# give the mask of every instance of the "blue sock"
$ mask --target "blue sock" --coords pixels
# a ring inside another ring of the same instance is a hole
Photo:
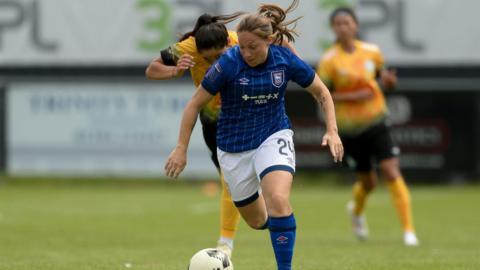
[[[269,217],[269,227],[271,240],[277,263],[278,270],[291,270],[291,264],[292,260],[295,241],[296,231],[296,224],[295,219],[293,213],[289,216],[285,217]]]

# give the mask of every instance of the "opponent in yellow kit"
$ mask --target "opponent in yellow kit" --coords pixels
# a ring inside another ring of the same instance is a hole
[[[357,40],[358,23],[355,13],[349,8],[339,8],[334,11],[329,20],[337,38],[336,42],[324,55],[319,65],[317,72],[331,90],[335,105],[337,121],[341,138],[344,145],[346,156],[350,157],[357,172],[357,181],[353,188],[353,200],[349,205],[354,233],[360,239],[366,239],[368,235],[365,217],[363,214],[368,194],[375,186],[377,176],[373,162],[376,162],[383,176],[387,181],[392,197],[403,227],[405,245],[412,246],[418,245],[418,240],[415,233],[413,225],[409,192],[399,168],[399,150],[392,140],[388,127],[385,123],[387,109],[384,96],[377,82],[377,76],[386,88],[392,88],[396,82],[396,76],[394,72],[384,69],[384,60],[380,50],[376,45]]]
[[[213,16],[205,14],[198,18],[194,30],[184,35],[179,42],[172,45],[166,49],[161,51],[161,55],[150,63],[146,71],[147,78],[157,80],[173,79],[181,75],[184,71],[189,70],[195,87],[199,85],[208,69],[219,57],[225,50],[237,44],[238,40],[236,33],[226,29],[225,24],[239,17],[243,13],[235,13],[235,14],[224,16]],[[211,153],[211,157],[221,176],[222,188],[220,213],[221,217],[220,225],[221,229],[217,247],[226,253],[230,256],[233,248],[233,241],[235,237],[240,216],[238,210],[234,205],[227,189],[220,171],[217,155],[216,133],[217,125],[217,119],[220,108],[220,98],[219,93],[215,98],[204,107],[201,112],[201,118],[203,135],[206,143]]]

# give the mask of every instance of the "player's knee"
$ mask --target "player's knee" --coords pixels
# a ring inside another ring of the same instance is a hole
[[[267,219],[263,216],[260,216],[256,217],[250,218],[245,222],[247,223],[249,227],[259,230],[264,228],[267,221]]]
[[[370,192],[370,191],[374,190],[377,185],[377,179],[373,177],[370,177],[363,180],[362,183],[363,187],[366,192]]]
[[[275,216],[286,216],[290,215],[292,211],[291,208],[288,195],[279,193],[277,193],[271,195],[267,206],[269,214]]]
[[[401,176],[399,169],[393,168],[390,168],[382,170],[382,174],[384,178],[388,181],[392,181],[396,179]]]
[[[383,177],[388,181],[390,181],[396,179],[401,176],[398,158],[392,158],[385,160],[380,163],[380,169]]]
[[[377,175],[375,171],[369,171],[367,172],[361,172],[357,174],[357,180],[361,183],[363,190],[367,192],[367,193],[371,191],[376,188],[377,182]]]

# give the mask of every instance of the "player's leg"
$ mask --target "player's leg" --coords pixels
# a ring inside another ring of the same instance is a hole
[[[354,184],[352,189],[353,197],[353,203],[354,207],[352,209],[353,214],[359,216],[363,214],[365,209],[366,203],[368,196],[372,190],[376,187],[377,179],[376,173],[373,169],[369,171],[356,171],[356,180]]]
[[[231,196],[226,184],[222,173],[221,173],[217,155],[216,134],[216,122],[213,122],[207,119],[203,119],[202,124],[202,129],[205,142],[211,153],[212,160],[219,172],[222,189],[220,203],[220,235],[217,243],[217,247],[231,257],[235,236],[238,228],[238,224],[240,219],[240,215],[232,200]]]
[[[218,155],[224,177],[232,198],[234,204],[238,209],[239,213],[249,226],[255,229],[267,229],[267,213],[264,200],[261,191],[260,184],[254,169],[253,162],[255,154],[255,150],[238,153],[228,153],[218,150]]]
[[[296,220],[289,200],[291,187],[293,179],[291,172],[279,170],[277,171],[273,171],[265,175],[262,179],[262,188],[269,217],[269,228],[272,246],[274,251],[278,270],[290,270],[292,267],[292,261],[294,250],[296,235]]]
[[[357,172],[357,179],[354,185],[352,190],[353,196],[353,200],[348,203],[347,207],[350,217],[352,226],[352,230],[355,236],[360,240],[365,240],[368,238],[369,232],[365,212],[365,208],[369,193],[372,191],[375,186],[376,180],[376,174],[373,170],[366,172]]]
[[[372,167],[371,160],[371,151],[368,145],[367,134],[363,134],[353,137],[342,137],[347,158],[346,159],[349,167],[354,168],[356,172],[356,180],[352,189],[352,200],[347,205],[347,210],[350,216],[352,226],[352,230],[354,234],[359,240],[363,240],[367,239],[369,233],[365,215],[364,213],[368,196],[373,189],[375,188],[377,180],[376,174]]]
[[[223,174],[221,174],[221,179],[222,189],[221,193],[220,214],[220,237],[218,241],[217,247],[226,253],[227,253],[230,257],[233,249],[233,244],[237,230],[238,230],[238,224],[240,219],[240,215],[237,209],[234,204],[227,186],[224,179]]]
[[[380,168],[384,176],[387,180],[387,184],[400,220],[404,233],[404,244],[410,246],[415,246],[419,244],[415,232],[412,214],[410,193],[404,179],[399,170],[399,159],[394,157],[380,161]]]
[[[398,157],[400,150],[394,143],[391,137],[388,127],[385,125],[380,125],[376,133],[375,146],[377,159],[379,160],[379,166],[383,176],[386,180],[391,195],[402,225],[404,233],[404,244],[411,246],[418,245],[418,241],[415,234],[412,215],[410,194],[400,170]]]
[[[293,142],[293,132],[290,130],[282,130],[270,136],[259,148],[255,157],[255,168],[259,179],[261,179],[261,184],[269,218],[269,228],[272,245],[279,270],[290,270],[291,268],[296,236],[296,222],[289,199],[293,176],[295,169],[295,156]]]

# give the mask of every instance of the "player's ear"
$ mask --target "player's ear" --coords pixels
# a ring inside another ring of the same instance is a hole
[[[273,44],[273,43],[275,39],[275,35],[271,34],[273,35],[268,36],[266,40],[268,44],[269,45]]]

